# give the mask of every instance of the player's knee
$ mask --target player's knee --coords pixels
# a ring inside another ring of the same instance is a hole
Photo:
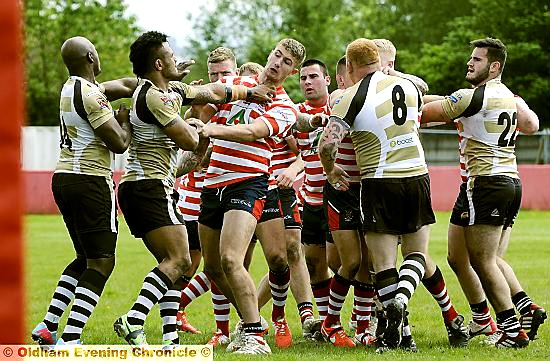
[[[87,266],[87,261],[85,256],[83,255],[77,254],[76,258],[66,267],[66,270],[71,271],[79,275],[86,270]]]
[[[239,264],[238,260],[230,255],[221,255],[221,268],[226,275],[234,273],[237,269],[239,269],[244,266],[242,265],[244,264]]]
[[[447,262],[451,269],[456,273],[458,269],[458,265],[459,267],[457,260],[450,254],[448,254],[447,258]]]
[[[192,263],[191,258],[187,255],[183,255],[175,259],[175,263],[176,267],[180,270],[182,274],[184,273],[191,267]]]
[[[88,259],[88,267],[97,271],[103,275],[108,278],[111,274],[114,269],[115,265],[115,255],[102,255],[104,256],[92,259]]]
[[[275,272],[280,272],[284,271],[287,267],[288,265],[288,261],[286,255],[286,253],[277,253],[279,254],[270,255],[267,260],[268,265],[269,269]]]
[[[203,272],[206,274],[209,279],[214,281],[215,282],[219,279],[224,275],[224,271],[223,270],[218,263],[214,264],[209,264],[205,262],[204,266],[203,267]]]
[[[348,262],[342,264],[342,268],[345,270],[348,275],[350,279],[355,277],[360,267],[360,263],[361,263],[360,259],[353,259]]]
[[[303,256],[301,250],[301,245],[298,243],[294,244],[291,244],[287,249],[287,255],[288,263],[291,264],[295,264],[301,261],[301,260]]]

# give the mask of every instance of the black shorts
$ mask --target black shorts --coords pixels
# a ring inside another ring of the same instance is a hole
[[[115,252],[118,227],[116,201],[113,181],[107,177],[64,173],[54,173],[51,186],[55,201],[61,213],[77,254],[93,259],[113,256]]]
[[[300,214],[298,201],[295,190],[292,188],[279,188],[279,197],[283,214],[284,219],[285,229],[301,229],[302,224]]]
[[[346,191],[342,191],[336,190],[333,186],[326,182],[323,189],[323,201],[330,231],[345,230],[356,230],[361,231],[360,192],[360,185],[356,184],[350,185],[350,188]]]
[[[457,226],[463,227],[468,226],[470,217],[469,216],[469,209],[467,197],[466,193],[466,189],[467,183],[463,182],[460,186],[458,195],[453,207],[452,212],[450,218],[450,223]]]
[[[429,175],[424,175],[405,178],[370,178],[362,179],[361,186],[361,207],[363,215],[363,230],[369,232],[399,235],[417,232],[423,226],[435,223],[435,216],[431,204]]]
[[[262,223],[271,220],[279,218],[283,218],[283,216],[279,198],[279,192],[278,188],[268,189],[265,203],[258,223]]]
[[[258,221],[261,217],[267,195],[268,183],[268,175],[262,175],[257,177],[251,178],[240,182],[217,188],[203,188],[201,195],[201,211],[199,217],[198,222],[213,229],[221,229],[223,224],[224,214],[230,210],[243,210],[253,215]]]
[[[333,243],[333,240],[329,231],[325,211],[323,205],[313,206],[306,203],[303,207],[301,239],[301,243],[305,245],[320,245],[325,246],[326,242]]]
[[[164,185],[161,180],[155,179],[146,179],[135,181],[126,181],[121,183],[118,190],[119,202],[122,211],[131,233],[137,238],[143,238],[146,233],[164,226],[177,225],[184,225],[183,217],[177,205],[179,195],[177,191]]]
[[[189,250],[196,250],[200,251],[201,249],[199,236],[198,231],[198,221],[194,220],[196,221],[185,221],[185,226],[187,231],[189,247]]]
[[[470,178],[467,183],[466,193],[470,216],[469,225],[473,225],[482,224],[509,227],[513,224],[521,206],[522,189],[520,179],[506,176],[479,176]]]

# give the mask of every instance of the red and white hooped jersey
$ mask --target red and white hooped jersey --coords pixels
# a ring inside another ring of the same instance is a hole
[[[278,186],[277,183],[276,178],[286,169],[297,159],[297,155],[291,151],[286,140],[287,137],[291,136],[292,132],[290,128],[282,137],[273,137],[269,139],[269,143],[272,149],[272,154],[270,170],[269,189],[272,189]]]
[[[311,132],[300,132],[296,131],[294,134],[304,163],[304,171],[305,175],[304,180],[298,192],[298,196],[302,204],[306,203],[313,206],[323,205],[323,188],[326,181],[326,175],[322,166],[318,152],[318,145],[320,137],[324,129],[320,127]],[[327,101],[323,106],[316,107],[311,106],[308,101],[299,104],[298,108],[300,112],[310,114],[317,114],[319,113],[330,114],[330,108]]]
[[[206,174],[205,172],[197,171],[193,171],[182,176],[180,180],[178,189],[179,199],[177,204],[182,214],[185,221],[197,221],[200,211],[201,194],[204,178]]]
[[[272,146],[270,138],[284,135],[297,120],[297,111],[294,104],[281,85],[277,90],[276,94],[271,103],[263,105],[245,101],[237,101],[227,104],[217,105],[217,112],[211,119],[211,123],[226,126],[232,126],[240,124],[250,124],[257,121],[263,121],[269,129],[268,137],[249,142],[236,142],[217,139],[213,139],[213,150],[203,187],[210,188],[222,187],[264,174],[269,174],[272,157]],[[220,82],[229,85],[244,85],[248,87],[254,87],[259,83],[256,77],[223,77]]]
[[[335,164],[339,166],[350,176],[349,183],[352,184],[360,184],[361,180],[360,171],[356,161],[356,155],[353,143],[350,135],[347,135],[341,142],[338,147]]]

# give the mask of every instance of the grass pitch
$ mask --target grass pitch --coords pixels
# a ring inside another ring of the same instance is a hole
[[[272,333],[266,337],[272,348],[271,360],[363,360],[367,357],[374,357],[380,360],[440,360],[471,360],[550,359],[550,320],[540,328],[538,338],[525,350],[501,350],[481,344],[481,338],[474,338],[466,349],[453,349],[449,347],[439,308],[428,292],[421,285],[409,305],[411,327],[420,352],[413,354],[396,350],[377,356],[373,350],[360,347],[353,349],[340,350],[328,344],[305,342],[301,336],[301,329],[294,299],[290,295],[287,305],[287,317],[294,336],[294,346],[285,350],[275,349]],[[60,273],[75,255],[61,217],[56,215],[29,215],[24,218],[26,235],[26,307],[28,336],[25,343],[32,343],[29,332],[43,318]],[[122,344],[123,340],[117,337],[112,328],[113,321],[128,310],[136,298],[144,277],[155,265],[154,259],[146,250],[141,241],[133,238],[121,216],[116,266],[97,307],[84,330],[82,341],[86,344]],[[528,211],[522,210],[512,232],[512,237],[506,258],[513,267],[525,290],[535,302],[550,310],[550,250],[549,227],[550,212]],[[454,275],[446,263],[446,236],[449,212],[437,212],[437,224],[432,227],[430,253],[443,272],[451,299],[456,309],[470,319],[469,307]],[[207,342],[215,328],[210,297],[208,293],[192,303],[187,310],[190,322],[204,332],[199,335],[186,334],[180,339],[183,344],[203,344]],[[157,305],[148,317],[145,327],[149,343],[158,343],[162,340],[161,323]],[[251,269],[254,280],[259,281],[267,269],[260,246],[256,250]],[[221,348],[215,350],[215,360],[248,359],[252,357],[233,355]],[[342,314],[342,322],[346,327],[352,307],[352,295],[348,295]],[[270,303],[261,311],[264,317],[269,320],[270,308]],[[235,324],[238,318],[232,310],[231,325]],[[68,312],[66,311],[59,330],[64,326]]]

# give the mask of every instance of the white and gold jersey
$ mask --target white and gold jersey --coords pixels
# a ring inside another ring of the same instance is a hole
[[[514,94],[498,79],[494,79],[481,86],[473,89],[461,89],[446,97],[443,104],[443,109],[448,117],[457,121],[457,126],[460,137],[460,152],[464,157],[467,176],[476,176],[505,175],[518,179],[518,174],[515,153],[515,141],[517,133],[517,112]]]
[[[100,90],[97,83],[92,83],[78,76],[70,76],[63,86],[60,98],[60,132],[61,136],[60,145],[61,149],[59,159],[55,169],[55,173],[70,173],[111,177],[114,155],[107,147],[103,140],[94,133],[94,129],[98,128],[110,119],[113,115],[112,107],[106,97]]]
[[[379,71],[368,75],[359,82],[345,91],[341,98],[337,99],[330,115],[339,118],[350,126],[350,133],[356,152],[356,158],[362,178],[403,178],[427,174],[427,167],[418,134],[418,121],[422,102],[420,93],[416,87],[411,81],[398,77],[386,75]]]
[[[126,171],[121,181],[132,181],[146,179],[161,179],[165,186],[171,189],[174,187],[178,146],[163,131],[164,127],[171,123],[179,114],[182,106],[190,103],[196,95],[196,91],[189,85],[179,82],[170,82],[168,93],[164,92],[147,79],[141,79],[133,95],[132,101],[133,105],[130,114],[130,121],[133,128]]]

